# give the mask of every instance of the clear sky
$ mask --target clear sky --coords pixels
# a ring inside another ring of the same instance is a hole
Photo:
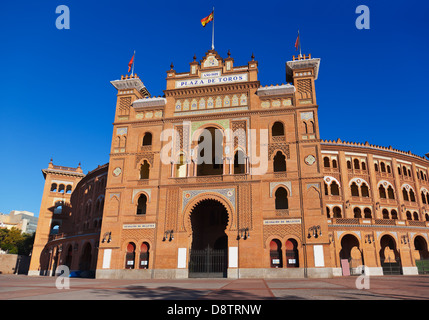
[[[321,138],[370,143],[375,145],[388,146],[421,155],[429,152],[428,127],[429,104],[427,99],[429,66],[427,59],[429,44],[429,5],[427,1],[344,0],[328,1],[313,0],[299,1],[236,1],[216,0],[164,1],[126,0],[118,1],[72,0],[25,0],[21,1],[3,1],[0,5],[0,99],[1,139],[0,212],[8,213],[12,210],[28,210],[38,215],[44,183],[41,169],[46,168],[52,156],[54,164],[76,167],[80,161],[85,173],[108,162],[117,92],[109,82],[127,73],[127,63],[136,49],[135,70],[153,96],[164,95],[166,73],[173,61],[176,72],[187,72],[194,53],[199,61],[211,47],[211,25],[202,27],[199,21],[215,8],[215,49],[225,58],[229,49],[236,65],[246,65],[253,52],[259,64],[259,79],[262,85],[285,83],[285,64],[296,52],[294,46],[298,28],[301,34],[302,52],[321,59],[319,78],[316,82]],[[55,12],[58,5],[67,5],[70,10],[70,30],[58,30],[55,23],[58,16]],[[370,10],[370,30],[357,30],[355,23],[359,15],[355,13],[358,5],[366,5]]]

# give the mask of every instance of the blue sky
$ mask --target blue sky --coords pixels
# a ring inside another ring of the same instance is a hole
[[[426,99],[429,67],[426,58],[429,47],[429,4],[425,1],[350,0],[346,1],[229,1],[223,0],[199,1],[136,1],[53,0],[25,1],[3,1],[0,7],[0,93],[1,141],[0,212],[7,213],[12,210],[28,210],[38,215],[44,183],[41,169],[46,168],[52,156],[55,164],[75,167],[80,162],[85,173],[108,162],[117,92],[109,82],[125,74],[132,54],[136,49],[135,70],[153,96],[163,95],[166,73],[172,61],[177,72],[187,72],[194,53],[199,61],[211,45],[211,24],[204,29],[199,21],[215,8],[215,48],[225,58],[229,48],[237,66],[247,64],[253,52],[259,63],[259,79],[262,85],[285,83],[285,63],[296,53],[294,46],[298,28],[300,32],[303,52],[322,59],[319,77],[316,83],[321,138],[338,139],[388,146],[422,155],[429,152],[427,133],[428,103]],[[58,15],[54,11],[59,4],[70,7],[70,30],[58,30],[54,24]],[[355,25],[357,5],[367,5],[370,10],[370,30],[358,30]]]

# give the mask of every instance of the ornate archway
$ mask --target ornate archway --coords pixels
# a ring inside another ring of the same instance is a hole
[[[192,233],[190,252],[189,269],[189,277],[227,277],[228,245],[228,236],[226,232],[229,220],[228,210],[222,202],[214,199],[205,199],[198,202],[191,210],[189,217]]]

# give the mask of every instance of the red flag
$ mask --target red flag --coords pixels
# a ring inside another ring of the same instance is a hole
[[[295,45],[296,50],[298,50],[300,39],[299,40],[300,36],[299,38],[299,32],[296,40]]]
[[[135,53],[134,53],[129,63],[128,64],[128,68],[129,66],[128,72],[130,72],[133,64],[134,62],[134,57]]]

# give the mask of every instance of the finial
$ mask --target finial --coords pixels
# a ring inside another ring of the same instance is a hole
[[[78,163],[78,168],[82,167],[81,166],[81,162]]]
[[[194,53],[193,60],[194,61],[196,61],[196,55]]]
[[[253,53],[253,51],[251,57],[251,58],[253,62],[255,57]]]
[[[231,55],[229,48],[228,51],[228,53],[227,54],[229,58]]]
[[[50,163],[53,163],[53,158],[51,156],[50,161]]]
[[[172,62],[170,66],[171,70],[173,70],[174,66]]]

